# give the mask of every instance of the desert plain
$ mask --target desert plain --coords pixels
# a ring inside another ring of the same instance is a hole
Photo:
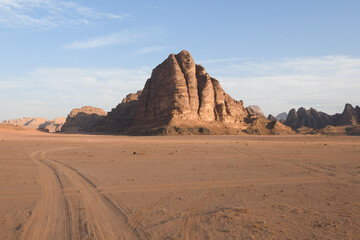
[[[207,239],[360,239],[360,138],[348,136],[305,136],[301,135],[279,136],[152,136],[144,137],[68,134],[52,134],[29,130],[0,129],[0,239]]]

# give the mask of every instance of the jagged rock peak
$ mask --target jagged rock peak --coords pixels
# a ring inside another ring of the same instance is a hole
[[[233,100],[230,96],[225,93],[216,79],[210,77],[203,67],[195,63],[189,52],[184,50],[177,54],[170,54],[168,58],[154,69],[152,73],[151,78],[147,80],[138,104],[136,119],[138,124],[143,123],[155,122],[161,124],[168,123],[174,120],[185,120],[204,121],[237,122],[247,114],[242,102]]]
[[[311,108],[307,111],[304,107],[300,107],[297,112],[295,109],[291,109],[284,124],[289,126],[293,129],[297,129],[305,126],[310,128],[319,129],[324,127],[330,124],[331,122],[330,116],[327,114],[322,112],[318,112],[315,108]]]
[[[278,121],[283,122],[285,121],[288,115],[286,112],[283,112],[279,114],[275,117]]]
[[[268,120],[273,121],[277,121],[277,119],[271,114],[269,114],[267,118]]]

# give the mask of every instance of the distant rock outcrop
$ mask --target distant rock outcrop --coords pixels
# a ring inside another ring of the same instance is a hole
[[[268,120],[273,121],[277,121],[277,119],[271,114],[269,114],[267,118]]]
[[[287,118],[288,114],[285,112],[283,112],[279,114],[275,117],[276,119],[277,120],[281,122],[285,122],[285,121]]]
[[[297,112],[295,109],[291,109],[285,122],[285,125],[289,125],[292,129],[296,129],[300,128],[304,126],[315,129],[319,129],[324,127],[328,125],[330,125],[331,121],[330,117],[327,113],[319,112],[311,107],[309,110],[304,109],[306,108],[300,107]]]
[[[261,117],[265,118],[265,116],[259,106],[255,105],[251,105],[246,108],[246,110],[247,110],[249,114],[251,114]]]
[[[336,114],[332,116],[332,124],[330,125],[338,126],[351,125],[355,125],[360,123],[360,107],[356,105],[355,109],[351,104],[347,103],[342,113],[340,114]]]
[[[41,129],[45,130],[49,132],[56,132],[60,131],[62,126],[65,122],[65,118],[56,118],[53,120],[48,120],[44,118],[29,117],[25,118],[15,119],[2,121],[1,123],[6,124],[11,124],[15,126],[19,126],[27,128],[36,129]]]
[[[341,114],[329,115],[311,108],[308,111],[307,109],[300,107],[297,112],[295,109],[291,109],[286,120],[284,124],[289,126],[293,129],[298,129],[304,127],[312,128],[316,130],[324,128],[328,126],[338,126],[355,125],[360,124],[360,110],[359,106],[354,107],[350,104],[346,104],[344,110]]]
[[[61,131],[64,132],[92,132],[94,128],[103,117],[106,116],[106,112],[103,110],[99,108],[89,106],[85,106],[79,109],[73,109],[67,117],[65,123],[62,127]]]

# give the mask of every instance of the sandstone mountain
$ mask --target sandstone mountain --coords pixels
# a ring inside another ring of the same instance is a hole
[[[285,112],[283,112],[279,114],[274,118],[277,120],[281,122],[285,122],[285,121],[287,118],[288,114]]]
[[[246,108],[246,110],[250,113],[254,115],[256,115],[260,117],[265,118],[265,116],[259,106],[255,105],[251,105]]]
[[[273,121],[277,121],[277,119],[271,114],[269,114],[267,118],[268,120]]]
[[[67,117],[65,123],[62,127],[61,131],[64,132],[91,132],[94,127],[97,123],[99,121],[105,116],[106,116],[106,112],[103,110],[99,108],[89,106],[85,106],[79,109],[73,109]]]
[[[41,129],[45,130],[49,132],[56,132],[61,131],[62,126],[65,122],[65,118],[56,118],[53,120],[48,120],[44,118],[28,117],[23,118],[9,120],[5,120],[0,123],[5,124],[11,124],[15,126],[19,126],[27,128],[36,129]]]
[[[350,104],[346,104],[344,109],[341,114],[330,115],[316,110],[311,107],[308,111],[304,108],[299,108],[297,112],[294,108],[290,110],[287,118],[284,124],[289,126],[293,129],[301,129],[300,132],[304,132],[303,129],[308,128],[317,130],[321,130],[319,132],[323,134],[330,133],[343,133],[352,135],[357,134],[358,125],[360,124],[360,110],[359,106],[354,107]],[[345,128],[342,126],[346,126]]]
[[[318,129],[322,128],[328,125],[330,125],[331,121],[330,117],[327,113],[319,112],[311,107],[309,110],[304,109],[306,108],[300,107],[297,112],[295,109],[291,109],[285,122],[285,126],[286,125],[290,126],[293,129],[297,129],[303,127],[303,126],[311,128]]]
[[[98,121],[96,125],[92,130],[96,132],[119,133],[123,132],[127,130],[134,124],[136,115],[136,111],[138,103],[139,98],[141,95],[142,91],[138,91],[137,93],[131,93],[127,95],[117,107],[112,109],[107,115],[106,117],[102,118]]]
[[[293,133],[290,128],[279,123],[273,123],[250,109],[245,108],[242,101],[237,101],[230,97],[221,87],[219,81],[211,77],[201,65],[196,65],[189,52],[184,50],[177,54],[172,54],[152,71],[151,77],[147,80],[143,90],[134,94],[130,94],[115,108],[107,116],[103,115],[93,122],[93,127],[82,128],[96,132],[103,132],[123,134],[139,134],[143,135],[164,134],[239,134],[243,133],[260,134],[276,134],[277,129],[281,129],[281,133]],[[72,118],[68,117],[67,122],[62,129],[66,131],[68,124]],[[77,122],[77,129],[81,126],[82,122]]]

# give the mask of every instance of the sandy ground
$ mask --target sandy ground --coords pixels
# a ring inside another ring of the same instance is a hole
[[[288,136],[205,136],[149,137],[103,136],[49,134],[32,131],[20,131],[0,130],[0,239],[189,239],[360,239],[360,137]]]

